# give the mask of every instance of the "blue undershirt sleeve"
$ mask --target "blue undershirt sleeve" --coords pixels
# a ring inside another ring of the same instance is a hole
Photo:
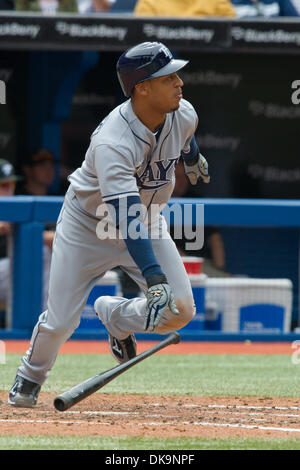
[[[193,135],[193,136],[190,143],[190,150],[188,153],[182,152],[181,154],[184,160],[187,162],[194,160],[196,157],[198,160],[198,155],[199,151],[197,143],[195,137],[195,135]]]
[[[163,273],[153,251],[152,243],[147,230],[142,220],[142,208],[141,201],[139,196],[128,196],[128,197],[119,199],[119,198],[107,201],[108,209],[113,216],[115,225],[121,232],[128,251],[135,262],[140,269],[145,278],[156,274],[163,275]],[[109,205],[113,206],[114,210],[110,210]]]

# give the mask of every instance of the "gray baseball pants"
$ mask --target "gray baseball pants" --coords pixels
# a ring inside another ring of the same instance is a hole
[[[123,239],[112,239],[100,240],[95,233],[98,220],[84,213],[79,206],[73,191],[69,189],[58,219],[53,247],[50,275],[48,304],[47,309],[41,314],[33,331],[29,348],[17,373],[27,379],[42,385],[55,362],[59,349],[79,325],[81,314],[91,290],[97,281],[109,270],[117,266],[122,267],[138,284],[143,291],[147,291],[145,280],[128,252]],[[173,315],[168,308],[160,325],[154,329],[154,333],[165,334],[183,327],[193,318],[195,311],[191,285],[180,256],[174,243],[167,232],[165,221],[161,219],[165,238],[152,240],[154,252],[173,291],[180,315]],[[119,339],[123,339],[133,332],[145,332],[143,328],[146,308],[146,298],[127,299],[120,297],[104,297],[96,300],[95,307],[97,314],[110,333]]]

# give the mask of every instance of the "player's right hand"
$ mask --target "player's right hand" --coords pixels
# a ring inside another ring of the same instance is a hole
[[[189,180],[192,185],[196,185],[200,177],[204,183],[209,183],[210,181],[210,177],[208,169],[208,165],[207,161],[204,156],[199,153],[197,162],[196,163],[192,165],[190,164],[186,161],[184,161],[185,172]]]
[[[147,298],[146,311],[146,316],[144,325],[144,329],[149,331],[153,331],[159,324],[161,320],[166,309],[169,308],[173,314],[178,315],[179,313],[175,303],[174,296],[168,283],[161,283],[153,285],[148,289],[146,297]]]

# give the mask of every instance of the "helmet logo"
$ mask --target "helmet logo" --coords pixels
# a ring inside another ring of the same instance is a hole
[[[172,59],[173,59],[173,57],[170,51],[166,46],[162,45],[162,46],[159,51],[159,52],[163,52],[167,58]]]

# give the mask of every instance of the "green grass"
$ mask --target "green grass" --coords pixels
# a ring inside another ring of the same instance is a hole
[[[293,364],[289,355],[192,355],[159,355],[149,358],[126,372],[104,387],[99,393],[129,394],[186,395],[209,396],[249,396],[272,397],[299,397],[300,383],[300,365]],[[4,436],[0,436],[0,449],[34,449],[123,450],[240,450],[248,449],[259,450],[300,450],[300,439],[285,438],[261,439],[245,438],[203,439],[199,438],[161,439],[142,437],[104,437],[86,436],[82,437],[68,436]],[[58,394],[78,383],[100,372],[116,366],[115,362],[110,355],[59,355],[50,376],[41,390]],[[21,355],[8,353],[5,364],[0,364],[0,390],[8,391],[14,379],[17,367],[20,365]]]
[[[0,436],[0,450],[24,450],[28,449],[37,450],[139,450],[300,450],[300,439],[291,439],[287,438],[275,439],[271,439],[237,438],[233,439],[223,438],[219,439],[183,438],[178,439],[172,438],[159,439],[155,438],[137,437],[132,438],[126,437],[99,437],[89,436],[79,437],[65,436],[26,436],[15,435],[11,436]]]
[[[299,397],[300,383],[300,365],[293,364],[289,355],[157,355],[142,362],[120,376],[102,389],[104,393],[137,394],[210,395],[221,396],[260,396],[283,397]],[[58,356],[56,363],[43,387],[43,391],[59,393],[84,380],[100,372],[115,366],[114,360],[108,355],[85,355],[62,355]],[[9,390],[20,362],[20,355],[8,354],[6,364],[0,366],[0,390]]]

